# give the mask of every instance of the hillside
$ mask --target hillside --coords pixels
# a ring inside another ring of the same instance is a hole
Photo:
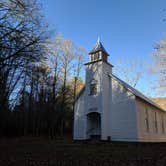
[[[166,98],[152,98],[152,100],[162,107],[162,108],[166,109]]]

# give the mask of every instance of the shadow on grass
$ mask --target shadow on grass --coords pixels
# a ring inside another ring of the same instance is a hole
[[[51,140],[43,138],[30,138],[24,137],[26,138],[6,139],[0,139],[0,166],[7,166],[5,165],[17,166],[72,166],[76,165],[81,166],[98,166],[121,165],[125,166],[130,165],[136,166],[135,165],[145,166],[143,165],[166,165],[166,143],[134,143],[112,142],[75,142],[69,139],[61,140]]]

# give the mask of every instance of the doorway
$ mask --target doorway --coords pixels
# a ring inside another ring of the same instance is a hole
[[[89,139],[95,139],[100,140],[101,138],[101,117],[100,113],[96,112],[90,112],[92,113],[88,113],[87,116],[87,135]]]

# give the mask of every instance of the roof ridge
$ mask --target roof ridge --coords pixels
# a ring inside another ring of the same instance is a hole
[[[146,101],[152,105],[153,105],[158,108],[164,111],[166,111],[165,109],[161,107],[156,103],[149,98],[147,97],[141,92],[130,85],[119,78],[113,74],[111,74],[109,73],[108,75],[113,77],[114,78],[119,82],[123,85],[121,86],[126,86],[124,87],[131,91],[134,95]]]

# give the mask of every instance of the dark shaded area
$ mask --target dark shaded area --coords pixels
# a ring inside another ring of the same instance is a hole
[[[15,166],[33,166],[31,165],[40,166],[61,166],[59,165],[68,166],[73,166],[77,165],[82,166],[107,166],[111,165],[138,166],[155,165],[160,166],[166,164],[166,143],[132,143],[110,142],[74,142],[68,139],[66,140],[49,140],[42,138],[29,138],[24,137],[17,139],[0,139],[0,166],[6,166],[10,165]]]
[[[73,100],[78,91],[77,82],[79,82],[79,75],[81,63],[81,56],[80,51],[75,52],[78,48],[69,40],[61,39],[52,44],[52,36],[54,35],[47,24],[43,18],[39,1],[37,0],[8,0],[10,1],[2,0],[0,3],[0,136],[16,137],[23,136],[46,136],[50,138],[55,139],[57,136],[63,138],[64,133],[72,133],[73,113]],[[74,82],[69,82],[72,78],[71,73],[75,72]],[[73,64],[75,68],[73,70],[72,66]]]

